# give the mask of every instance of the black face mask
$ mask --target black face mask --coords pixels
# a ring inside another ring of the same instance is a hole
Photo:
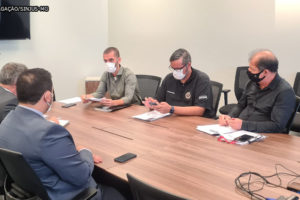
[[[256,83],[260,82],[261,81],[265,78],[265,76],[261,78],[259,78],[259,75],[265,70],[263,70],[260,72],[256,74],[251,73],[248,69],[247,74],[250,80]]]

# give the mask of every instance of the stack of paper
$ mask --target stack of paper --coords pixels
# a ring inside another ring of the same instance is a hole
[[[148,112],[138,115],[132,117],[134,118],[147,121],[152,121],[165,117],[170,115],[170,113],[167,113],[163,114],[155,110]]]
[[[208,133],[208,134],[216,136],[221,136],[230,142],[231,141],[235,141],[235,143],[240,145],[249,144],[253,142],[261,140],[267,137],[260,134],[242,130],[235,130],[228,126],[221,126],[217,124],[213,124],[215,125],[209,125],[197,126],[197,128],[196,129],[202,132]],[[244,138],[249,138],[244,140],[243,141]]]

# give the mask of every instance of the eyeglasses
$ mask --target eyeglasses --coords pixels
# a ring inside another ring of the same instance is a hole
[[[171,67],[173,66],[170,65],[169,67],[170,71],[173,71],[171,72],[176,71],[182,70],[184,67],[188,66],[186,65],[188,64],[184,65],[183,67],[175,69]]]

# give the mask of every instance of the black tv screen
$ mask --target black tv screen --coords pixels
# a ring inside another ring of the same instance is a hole
[[[16,39],[30,39],[30,13],[28,12],[16,12],[17,8],[30,6],[30,4],[29,0],[0,0],[0,38],[1,40]]]

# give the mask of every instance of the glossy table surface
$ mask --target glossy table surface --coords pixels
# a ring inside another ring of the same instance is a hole
[[[149,184],[164,190],[189,199],[249,199],[236,191],[234,181],[241,173],[251,171],[267,176],[275,173],[275,164],[280,164],[300,174],[300,138],[283,134],[266,134],[267,138],[263,141],[242,146],[220,142],[214,137],[196,130],[196,125],[217,124],[215,120],[194,116],[178,116],[174,115],[150,122],[141,121],[131,117],[148,111],[145,107],[133,105],[127,108],[113,112],[96,111],[93,104],[86,104],[79,103],[75,106],[68,108],[61,108],[62,104],[55,102],[51,112],[47,114],[69,120],[70,124],[66,127],[72,135],[76,144],[80,144],[92,150],[96,154],[102,157],[103,162],[97,166],[125,180],[127,172]],[[268,197],[276,198],[282,195],[289,196],[297,194],[280,188],[265,187],[259,194]],[[137,158],[121,164],[114,162],[114,158],[128,152],[137,154]],[[283,177],[283,184],[285,187],[292,177]],[[279,168],[280,173],[285,170],[283,168]],[[271,180],[278,184],[277,179]]]

